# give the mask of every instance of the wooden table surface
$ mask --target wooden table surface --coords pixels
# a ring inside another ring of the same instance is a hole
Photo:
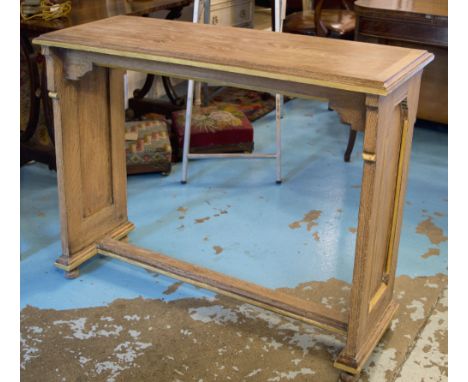
[[[368,8],[379,9],[402,12],[414,13],[427,15],[444,16],[448,16],[448,0],[356,0],[355,5]]]
[[[21,20],[21,29],[25,29],[41,33],[62,29],[94,21],[118,15],[129,15],[140,16],[161,10],[166,10],[173,8],[186,6],[194,0],[146,0],[142,1],[122,0],[72,0],[72,10],[68,17],[48,21],[42,20]]]
[[[286,34],[275,36],[272,32],[207,25],[195,25],[191,23],[153,19],[146,19],[129,16],[118,16],[87,24],[49,33],[34,40],[34,42],[42,45],[135,58],[213,69],[309,84],[332,87],[342,89],[384,95],[432,59],[432,55],[426,51],[395,47],[368,45],[364,43]]]

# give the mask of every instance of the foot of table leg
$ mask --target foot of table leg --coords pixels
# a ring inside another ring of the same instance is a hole
[[[340,372],[338,382],[356,382],[359,380],[360,374],[355,375],[348,373],[344,372]]]
[[[70,279],[74,279],[80,276],[79,268],[75,268],[75,269],[69,271],[65,271],[65,278]]]
[[[55,264],[58,268],[63,269],[66,273],[66,277],[69,278],[67,274],[77,270],[80,265],[97,255],[97,251],[96,244],[94,243],[79,251],[74,253],[70,256],[65,256],[63,255],[56,260]],[[116,228],[110,232],[107,236],[119,240],[128,241],[128,234],[134,229],[134,225],[130,222],[126,222]]]

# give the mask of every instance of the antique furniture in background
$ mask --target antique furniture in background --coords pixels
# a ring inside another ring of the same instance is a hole
[[[342,371],[343,381],[355,379],[392,320],[398,307],[393,292],[412,136],[419,95],[420,79],[424,68],[434,57],[426,51],[386,46],[246,29],[186,23],[157,19],[117,16],[111,18],[50,33],[35,39],[35,43],[40,44],[47,61],[48,90],[53,102],[61,228],[62,254],[55,265],[74,275],[81,264],[98,254],[113,257],[318,326],[346,336],[346,344],[333,365]],[[191,264],[121,241],[135,226],[128,221],[124,140],[123,74],[126,69],[283,94],[298,97],[327,99],[344,121],[364,132],[363,170],[352,289],[347,314]],[[141,36],[146,36],[150,44],[141,44]]]
[[[280,184],[282,180],[281,175],[281,112],[283,101],[282,95],[278,93],[275,96],[275,123],[275,152],[266,154],[262,153],[244,152],[227,152],[223,151],[213,153],[210,149],[210,152],[196,153],[191,152],[192,122],[192,115],[194,92],[194,85],[195,83],[193,79],[189,79],[187,85],[187,98],[183,131],[182,166],[181,184],[187,183],[188,173],[188,163],[190,159],[227,158],[234,158],[253,159],[257,158],[270,159],[274,159],[276,167],[276,183]],[[253,128],[244,114],[243,123],[244,127],[242,130],[236,129],[230,129],[229,133],[235,132],[235,136],[243,137],[242,143],[250,141],[249,129],[249,125],[252,133],[251,139],[253,144]],[[284,7],[284,1],[280,0],[275,0],[275,8],[277,12],[275,20],[275,31],[280,33],[282,29],[282,7]],[[201,0],[194,0],[193,22],[195,25],[199,20],[198,16]],[[232,114],[229,117],[240,120]],[[195,93],[195,104],[197,107],[197,98]],[[205,21],[207,19],[205,11]],[[218,138],[223,137],[218,134]],[[230,114],[223,114],[225,116]],[[205,10],[209,7],[206,6]]]
[[[209,23],[215,25],[221,25],[239,27],[253,27],[254,7],[255,4],[253,0],[211,0],[210,14]]]
[[[125,140],[126,166],[128,175],[153,172],[159,172],[166,176],[171,172],[172,149],[170,139],[170,127],[168,122],[163,115],[152,114],[149,119],[141,121],[131,121],[125,123]]]
[[[448,124],[448,0],[358,0],[355,4],[355,9],[357,20],[355,39],[360,41],[400,46],[418,49],[426,49],[435,55],[434,61],[425,71],[422,78],[419,107],[417,117],[421,119],[443,124]],[[348,147],[345,154],[345,160],[349,161],[354,144],[357,132],[351,129]]]
[[[131,15],[146,16],[153,12],[164,10],[170,11],[166,18],[171,19],[179,17],[183,8],[191,4],[192,0],[156,0],[138,1],[116,0],[72,0],[72,10],[68,17],[47,21],[39,19],[27,20],[21,20],[20,38],[21,46],[21,127],[21,164],[34,160],[48,164],[50,168],[55,168],[53,120],[50,102],[47,96],[45,76],[45,68],[43,64],[43,58],[39,52],[35,52],[30,42],[31,39],[45,33],[117,15],[127,14]],[[136,91],[136,97],[141,98],[148,92],[153,81],[154,76],[148,76],[142,89]],[[176,97],[168,79],[164,78],[164,85],[169,96],[175,101]]]
[[[357,17],[356,40],[361,41],[409,47],[428,50],[435,55],[434,61],[425,72],[422,79],[420,100],[417,117],[421,119],[447,124],[448,118],[448,0],[413,0],[409,1],[375,0],[358,0],[355,4],[355,10]]]
[[[302,11],[291,13],[285,18],[282,32],[306,35],[344,39],[352,39],[354,36],[356,21],[355,14],[353,10],[353,6],[354,0],[313,0],[313,9],[303,9]],[[356,131],[351,127],[347,146],[344,156],[344,160],[348,163],[353,148],[356,136]],[[305,0],[304,4],[309,3]]]
[[[254,130],[252,125],[247,117],[240,108],[233,104],[225,103],[216,103],[209,106],[199,107],[193,110],[192,116],[190,146],[190,152],[198,154],[215,153],[236,153],[241,152],[245,153],[253,151],[254,143]],[[181,110],[172,113],[173,143],[176,158],[179,162],[182,158],[186,115],[185,110]]]
[[[283,13],[283,16],[287,15],[294,12],[299,11],[303,9],[303,3],[309,1],[307,0],[284,0],[283,3],[284,3],[285,9]],[[271,10],[271,27],[273,32],[275,29],[275,19],[276,15],[275,6],[275,0],[265,0],[265,4],[258,4],[266,7],[266,3],[269,3],[269,6]]]
[[[284,21],[283,32],[308,35],[314,35],[323,37],[344,38],[351,39],[354,37],[355,23],[355,15],[353,11],[353,4],[354,0],[341,0],[338,5],[335,0],[313,0],[313,8],[307,9],[289,14]]]
[[[283,16],[286,16],[306,10],[312,10],[315,6],[315,0],[284,0],[285,7],[286,7],[283,13]],[[330,9],[338,9],[343,7],[343,0],[326,0],[326,7]],[[274,30],[275,20],[275,5],[274,7],[275,0],[268,0],[271,10],[271,18],[272,30]]]

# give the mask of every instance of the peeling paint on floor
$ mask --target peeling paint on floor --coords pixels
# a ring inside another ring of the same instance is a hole
[[[418,234],[425,235],[428,237],[432,244],[439,244],[442,242],[447,241],[447,237],[443,235],[443,230],[439,227],[434,224],[431,217],[429,217],[417,225],[416,231]]]
[[[204,222],[209,220],[211,218],[209,217],[203,217],[205,218],[201,218],[195,219],[195,223],[199,224],[204,223]]]
[[[181,282],[175,282],[175,283],[168,287],[162,294],[169,295],[175,292],[183,283]]]
[[[413,349],[410,355],[403,366],[396,382],[416,381],[433,382],[448,382],[448,338],[447,334],[448,318],[448,290],[445,289],[433,312],[424,328],[418,337]]]
[[[21,314],[21,376],[24,381],[52,381],[59,375],[67,380],[119,381],[143,381],[147,380],[172,381],[178,378],[184,381],[285,381],[336,382],[338,371],[331,365],[343,346],[345,338],[253,306],[219,296],[214,300],[184,299],[166,303],[160,300],[135,299],[131,300],[118,300],[106,307],[56,311],[26,307]],[[389,330],[373,354],[362,375],[361,381],[393,382],[407,354],[447,282],[445,275],[412,279],[401,275],[396,281],[396,294],[401,307]],[[280,291],[312,301],[326,300],[326,304],[335,309],[347,309],[350,288],[348,284],[335,279],[324,282],[314,282],[302,284],[293,289],[284,288]],[[431,337],[434,349],[437,348],[442,359],[446,353],[445,338],[439,333]]]
[[[322,211],[316,210],[312,210],[305,214],[302,220],[296,221],[288,225],[291,229],[295,229],[300,228],[303,224],[306,225],[306,229],[310,232],[312,228],[313,227],[318,225],[319,224],[315,221],[320,217]]]
[[[440,249],[436,248],[429,248],[427,252],[421,256],[424,259],[426,259],[432,256],[439,256],[440,254]]]
[[[285,105],[283,164],[284,183],[278,186],[274,182],[274,167],[271,161],[203,160],[189,162],[189,184],[180,185],[180,164],[174,164],[172,174],[164,178],[159,173],[128,177],[129,217],[137,227],[129,236],[133,244],[270,288],[291,287],[312,280],[323,281],[334,277],[351,283],[356,235],[347,229],[356,227],[360,190],[351,186],[358,184],[362,174],[362,161],[360,157],[363,136],[359,133],[351,163],[343,163],[342,152],[346,144],[348,129],[340,123],[336,113],[328,111],[324,102],[293,100]],[[154,277],[129,265],[97,257],[81,267],[81,277],[72,281],[63,280],[61,271],[54,268],[53,263],[61,251],[56,181],[56,174],[40,164],[21,167],[21,186],[25,191],[21,195],[21,304],[60,309],[103,305],[117,298],[133,298],[138,297],[175,299],[195,293],[199,296],[211,296],[205,292],[185,287],[166,297],[162,292],[175,281],[160,277],[155,285]],[[408,184],[407,199],[400,242],[398,273],[412,276],[431,275],[447,271],[447,241],[434,246],[426,235],[415,234],[423,209],[427,210],[434,225],[443,230],[443,237],[447,236],[447,209],[446,158],[447,150],[446,133],[416,129]],[[275,117],[273,112],[255,122],[255,148],[261,153],[274,148]],[[322,211],[318,219],[300,223],[309,211]],[[421,258],[430,248],[438,248],[441,255]],[[222,256],[214,256],[214,245],[223,247]],[[291,229],[287,226],[297,221],[302,229]],[[314,118],[305,118],[304,114],[313,110]],[[38,205],[45,216],[37,218]],[[317,223],[308,232],[307,224]],[[199,224],[194,220],[208,218]]]
[[[223,248],[221,246],[215,245],[214,247],[213,245],[213,250],[214,250],[216,255],[218,255],[222,253],[223,252]]]
[[[346,312],[354,258],[360,180],[362,173],[362,133],[358,136],[351,163],[344,163],[342,157],[349,129],[340,123],[336,113],[328,111],[325,102],[294,100],[285,105],[282,166],[284,181],[280,187],[274,183],[274,166],[270,161],[204,160],[190,162],[189,183],[183,187],[180,183],[180,164],[175,164],[169,177],[152,174],[133,176],[128,179],[129,216],[138,228],[128,236],[132,243],[270,288],[281,288],[308,298],[320,289],[325,293],[317,300]],[[219,306],[224,317],[244,317],[250,310],[249,306],[233,305],[211,292],[185,284],[112,259],[97,257],[82,266],[80,278],[65,281],[62,272],[52,264],[61,251],[56,176],[42,164],[21,167],[21,305],[24,309],[21,338],[24,375],[35,370],[47,381],[65,378],[72,372],[88,381],[89,374],[98,380],[139,376],[139,366],[161,358],[158,368],[166,368],[174,380],[188,380],[194,359],[184,353],[162,354],[155,345],[172,341],[171,346],[179,346],[178,341],[195,346],[203,339],[196,336],[205,326],[196,329],[184,303],[196,308]],[[403,314],[393,321],[381,351],[392,348],[370,363],[364,376],[396,375],[406,356],[400,349],[409,349],[429,312],[428,308],[444,283],[435,275],[447,272],[447,133],[417,129],[415,131],[399,254],[398,279],[403,286],[394,296],[401,301]],[[224,362],[227,354],[236,357],[228,343],[219,338],[216,353],[209,353],[214,364],[207,365],[211,380],[239,380],[240,372],[248,380],[286,379],[328,381],[319,377],[327,373],[302,353],[313,354],[311,337],[322,333],[310,332],[301,324],[261,311],[255,316],[266,318],[259,336],[249,335],[242,350],[256,348],[263,357],[252,357],[242,365]],[[274,151],[275,117],[272,113],[254,122],[256,152]],[[84,345],[93,338],[114,341],[96,357],[75,348],[75,341]],[[49,344],[51,332],[58,345],[70,340],[70,349],[45,360],[41,349]],[[223,336],[226,326],[232,327],[225,339],[244,338],[247,333],[232,323],[199,322],[222,327],[216,336]],[[328,362],[340,340],[321,337],[329,347],[317,359]],[[70,324],[85,333],[101,336],[77,340]],[[152,303],[165,327],[160,326],[144,305]],[[50,327],[32,321],[28,313],[37,308],[36,312]],[[187,325],[177,325],[164,315],[166,308]],[[171,338],[151,336],[163,333],[163,329],[173,334]],[[321,284],[338,288],[336,293],[322,289]],[[410,288],[420,289],[429,297],[415,295]],[[249,322],[247,332],[256,333],[255,323]],[[44,362],[50,367],[46,370],[38,369],[37,362]],[[70,321],[60,325],[50,324],[52,315],[55,321]],[[101,312],[99,317],[87,316],[96,309]],[[134,304],[132,300],[141,296],[146,299]],[[160,371],[146,377],[153,381]],[[140,325],[151,320],[145,331]],[[71,370],[62,368],[69,361]],[[125,328],[116,336],[119,325]],[[266,363],[279,366],[273,370]],[[115,316],[116,309],[123,314]]]

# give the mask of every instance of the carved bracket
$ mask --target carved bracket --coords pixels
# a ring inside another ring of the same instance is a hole
[[[73,80],[78,80],[88,72],[93,70],[93,61],[85,54],[81,54],[76,52],[59,49],[42,46],[41,50],[46,60],[46,64],[48,87],[49,91],[55,92],[55,88],[53,72],[53,63],[52,56],[56,55],[63,58],[64,68],[64,75],[66,79]]]
[[[93,62],[90,60],[86,60],[87,56],[82,54],[77,54],[72,51],[67,51],[64,56],[64,74],[66,79],[71,80],[78,80],[82,77],[87,73],[93,70]]]
[[[341,122],[350,125],[353,130],[358,131],[364,131],[366,114],[365,99],[365,95],[353,93],[346,94],[341,94],[329,99],[329,107],[334,110],[339,114]]]
[[[365,97],[364,108],[364,118],[365,132],[363,146],[363,152],[362,156],[365,163],[375,163],[377,159],[376,151],[377,135],[377,131],[379,115],[378,109],[379,105],[379,96],[369,95]]]

